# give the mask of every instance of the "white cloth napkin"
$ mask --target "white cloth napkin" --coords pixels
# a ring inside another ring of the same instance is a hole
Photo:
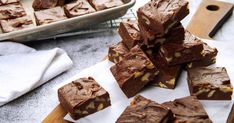
[[[0,106],[5,104],[13,100],[30,91],[43,84],[54,77],[67,70],[72,67],[72,62],[64,50],[57,48],[51,50],[41,51],[37,51],[34,49],[18,43],[6,42],[2,42],[0,45]]]

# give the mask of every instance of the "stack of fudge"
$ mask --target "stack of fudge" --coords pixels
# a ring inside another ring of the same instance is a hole
[[[116,7],[124,4],[125,3],[121,0],[34,0],[32,6],[35,11],[34,14],[36,24],[34,24],[33,19],[33,18],[26,14],[26,13],[22,5],[20,0],[0,0],[0,23],[2,30],[3,33],[6,33],[14,31],[21,30],[26,28],[38,26],[64,20],[70,18],[79,16],[110,8]]]
[[[137,14],[138,19],[134,21],[129,20],[121,23],[118,31],[122,39],[122,41],[117,44],[110,47],[108,55],[109,60],[115,63],[110,69],[120,87],[127,97],[133,97],[143,89],[147,85],[152,85],[163,88],[174,89],[181,72],[184,69],[188,71],[188,84],[191,95],[195,96],[199,99],[204,100],[231,100],[231,97],[233,90],[227,71],[224,67],[214,67],[208,66],[216,63],[216,57],[218,52],[216,48],[212,48],[207,44],[186,30],[180,22],[184,18],[189,14],[188,3],[186,0],[152,0],[138,9]]]
[[[224,67],[210,67],[210,65],[215,63],[218,52],[216,48],[212,48],[208,45],[184,29],[180,21],[189,14],[188,6],[188,2],[184,0],[152,0],[138,10],[138,21],[129,21],[120,23],[119,33],[122,38],[121,42],[109,48],[109,52],[108,56],[109,60],[115,63],[110,69],[119,86],[127,97],[135,97],[131,103],[124,111],[117,120],[116,123],[201,123],[212,123],[212,122],[199,100],[231,100],[231,97],[233,89],[227,71]],[[61,104],[75,120],[79,119],[99,111],[111,105],[111,101],[108,92],[103,89],[91,76],[87,78],[81,78],[70,83],[62,87],[58,90],[58,97]],[[188,85],[191,96],[181,98],[160,104],[154,101],[148,99],[137,94],[147,85],[153,85],[159,87],[170,89],[174,89],[182,69],[188,70]]]

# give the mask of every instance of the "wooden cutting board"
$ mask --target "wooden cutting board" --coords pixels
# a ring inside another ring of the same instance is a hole
[[[210,39],[230,16],[232,14],[233,8],[233,4],[215,1],[213,0],[203,0],[197,11],[193,17],[188,27],[187,28],[190,32],[197,36],[201,38]],[[64,117],[67,113],[60,104],[41,122],[44,123],[69,123],[71,122],[66,121],[63,119]],[[234,123],[234,107],[233,105],[232,110],[227,121],[227,123]]]
[[[204,1],[200,4],[199,8],[193,17],[188,26],[187,29],[188,30],[193,34],[201,38],[207,39],[211,39],[215,34],[218,30],[224,23],[232,14],[233,10],[233,4],[229,3],[222,2],[213,0],[202,0]]]

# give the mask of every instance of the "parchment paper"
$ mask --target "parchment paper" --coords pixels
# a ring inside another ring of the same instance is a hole
[[[124,110],[129,104],[129,103],[133,98],[128,100],[127,98],[120,89],[116,81],[112,75],[109,69],[113,64],[107,60],[104,61],[84,70],[80,73],[74,77],[67,81],[61,84],[57,89],[63,85],[81,77],[85,77],[90,76],[94,77],[99,83],[103,87],[110,93],[111,98],[112,106],[105,109],[104,110],[88,116],[79,120],[75,121],[67,114],[64,119],[74,122],[79,123],[114,123]],[[176,89],[172,90],[155,87],[148,87],[143,89],[139,94],[157,102],[161,103],[190,95],[188,88],[187,81],[187,72],[183,71],[179,79],[177,84]],[[234,54],[233,49],[234,43],[229,43],[225,42],[225,43],[214,41],[208,41],[208,44],[213,47],[216,47],[219,51],[217,59],[217,63],[213,66],[226,67],[226,68],[231,79],[233,85],[234,79]],[[203,105],[209,116],[214,123],[222,123],[226,122],[228,116],[231,109],[233,103],[233,99],[232,101],[200,101]]]

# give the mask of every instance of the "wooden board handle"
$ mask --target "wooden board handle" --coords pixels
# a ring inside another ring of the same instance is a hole
[[[189,24],[187,28],[187,30],[191,32],[193,34],[201,38],[210,39],[211,39],[211,37],[215,35],[215,34],[218,30],[224,23],[232,14],[234,6],[233,4],[229,3],[212,0],[203,0],[195,14]]]
[[[234,123],[234,105],[233,103],[232,108],[229,115],[226,123]]]
[[[72,123],[68,121],[66,121],[63,119],[64,117],[67,113],[61,105],[59,104],[42,122],[43,123]]]

